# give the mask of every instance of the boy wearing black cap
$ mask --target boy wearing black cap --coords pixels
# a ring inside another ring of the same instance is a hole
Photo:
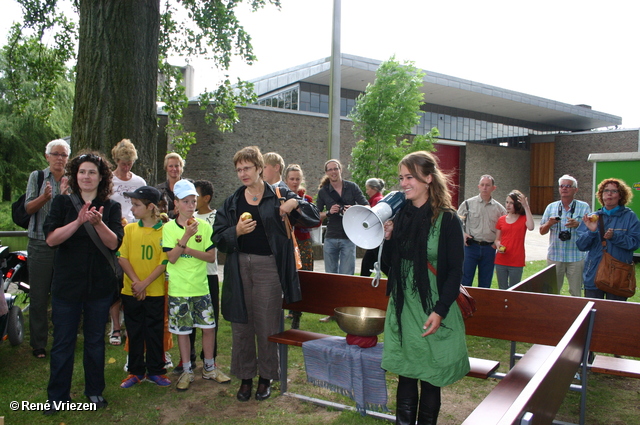
[[[127,192],[123,194],[131,199],[131,210],[138,222],[129,224],[124,228],[125,234],[119,252],[119,262],[125,274],[122,292],[122,300],[129,341],[128,376],[121,383],[121,388],[129,388],[145,379],[165,388],[172,383],[166,376],[163,341],[165,310],[165,281],[164,274],[167,262],[167,256],[162,247],[163,224],[157,207],[160,197],[159,191],[155,187],[143,186],[132,192]]]

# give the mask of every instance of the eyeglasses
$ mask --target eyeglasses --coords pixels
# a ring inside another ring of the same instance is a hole
[[[560,188],[573,188],[573,185],[560,184],[559,187]]]
[[[326,172],[332,172],[337,171],[340,169],[337,167],[333,168],[326,169]]]
[[[245,173],[252,169],[253,168],[257,167],[255,165],[253,166],[249,166],[241,168],[238,168],[235,170],[237,174]]]
[[[68,158],[69,155],[65,153],[60,153],[55,152],[48,154],[57,158],[59,157],[62,158]]]
[[[604,188],[603,193],[618,194],[619,192],[619,190],[615,189],[605,189]]]

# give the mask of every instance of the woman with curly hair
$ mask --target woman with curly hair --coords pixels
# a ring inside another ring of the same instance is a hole
[[[70,395],[76,340],[81,317],[83,318],[85,395],[98,408],[106,407],[107,402],[102,395],[105,385],[104,371],[105,353],[104,331],[117,283],[114,267],[114,255],[121,244],[124,232],[121,222],[121,208],[119,203],[110,199],[112,186],[110,164],[96,152],[84,152],[70,161],[65,169],[72,195],[58,195],[53,200],[50,212],[43,227],[47,245],[57,247],[52,285],[52,319],[54,330],[50,364],[50,377],[48,387],[48,399],[52,406],[48,413],[55,413],[54,402],[72,401]]]
[[[598,200],[603,207],[595,213],[598,217],[598,221],[591,221],[590,214],[586,214],[578,228],[576,244],[579,250],[588,251],[583,272],[584,281],[585,297],[592,298],[626,301],[627,298],[602,291],[596,287],[595,282],[598,267],[603,255],[602,239],[606,240],[607,252],[617,260],[627,263],[633,262],[633,253],[640,245],[640,222],[634,211],[625,206],[631,201],[633,194],[630,188],[622,179],[608,178],[600,182],[596,195]],[[601,235],[599,227],[602,220],[604,233]]]

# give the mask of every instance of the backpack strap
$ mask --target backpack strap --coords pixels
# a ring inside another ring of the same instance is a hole
[[[38,170],[37,185],[38,191],[37,189],[37,194],[39,197],[41,190],[42,185],[44,182],[44,171],[42,170]],[[39,210],[34,213],[34,231],[37,230],[37,226],[38,226],[37,222],[38,218],[38,214]]]

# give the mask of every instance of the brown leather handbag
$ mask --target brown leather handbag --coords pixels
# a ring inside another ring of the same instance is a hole
[[[612,255],[607,252],[607,242],[604,238],[604,230],[603,217],[601,214],[599,220],[599,225],[602,242],[602,257],[597,270],[595,280],[595,284],[597,288],[603,291],[614,295],[628,298],[634,296],[636,289],[635,267],[633,263],[626,263],[616,259]]]

